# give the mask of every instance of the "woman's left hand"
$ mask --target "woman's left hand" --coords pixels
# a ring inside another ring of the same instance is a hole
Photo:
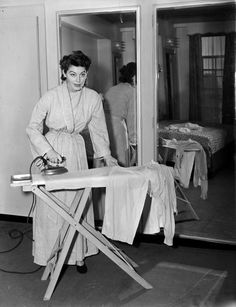
[[[117,160],[110,155],[106,156],[104,156],[104,159],[106,166],[112,167],[113,166],[118,166],[118,164]]]

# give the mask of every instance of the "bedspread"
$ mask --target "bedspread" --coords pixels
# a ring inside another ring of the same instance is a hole
[[[190,129],[188,125],[186,127],[186,123],[179,123],[168,121],[163,121],[159,123],[159,127],[157,131],[159,140],[164,139],[188,140],[190,139],[196,141],[201,144],[205,151],[206,152],[208,165],[210,168],[210,160],[212,155],[221,149],[225,147],[228,141],[227,138],[227,131],[224,129],[216,127],[204,126],[199,125],[199,128],[193,126],[195,129]]]
[[[219,128],[202,126],[198,129],[189,129],[189,131],[181,132],[180,128],[185,127],[185,123],[171,124],[168,122],[161,122],[160,126],[158,130],[159,136],[160,137],[168,139],[186,140],[191,139],[196,141],[200,143],[203,147],[206,151],[206,149],[212,154],[224,147],[226,144],[226,138],[227,134],[226,130]],[[175,126],[177,129],[169,129],[168,126]]]

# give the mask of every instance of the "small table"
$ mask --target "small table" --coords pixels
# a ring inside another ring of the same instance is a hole
[[[104,236],[98,231],[97,231],[84,220],[82,216],[89,196],[92,188],[105,187],[109,184],[109,166],[103,168],[91,169],[77,172],[51,176],[44,176],[39,174],[31,175],[15,175],[11,177],[11,187],[22,187],[24,192],[30,191],[39,197],[50,207],[56,212],[63,217],[64,221],[55,244],[52,250],[45,269],[41,279],[46,280],[51,275],[49,283],[43,300],[50,300],[71,245],[76,231],[80,232],[83,236],[91,242],[101,251],[117,265],[129,275],[145,289],[152,289],[153,287],[136,272],[134,268],[139,266],[123,252],[114,245]],[[53,195],[53,190],[70,190],[72,189],[77,191],[74,199],[69,209],[65,204]]]

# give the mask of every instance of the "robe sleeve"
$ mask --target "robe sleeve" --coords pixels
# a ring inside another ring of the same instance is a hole
[[[95,95],[96,102],[93,110],[91,119],[88,125],[89,130],[92,143],[94,152],[94,158],[100,158],[111,154],[110,151],[110,146],[108,134],[107,129],[104,112],[101,97],[97,94]]]
[[[128,104],[128,111],[126,121],[128,133],[129,144],[134,145],[138,144],[137,143],[137,115],[136,108],[137,110],[136,103],[136,89],[134,88],[132,88],[132,93],[130,96]]]
[[[43,134],[43,124],[49,110],[50,102],[52,98],[49,93],[46,93],[39,101],[35,106],[33,110],[29,124],[26,129],[26,132],[29,139],[31,148],[33,155],[40,155],[42,156],[52,148]]]

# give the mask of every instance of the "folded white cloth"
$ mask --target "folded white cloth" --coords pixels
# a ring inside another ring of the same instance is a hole
[[[201,130],[202,129],[202,125],[201,127],[200,125],[188,122],[188,123],[185,124],[185,127],[190,129],[193,130]]]
[[[179,132],[186,133],[190,133],[192,129],[193,130],[202,130],[202,127],[200,125],[188,122],[186,123],[181,123],[171,124],[165,127],[164,129],[169,130],[177,131]]]
[[[180,132],[185,133],[189,133],[192,131],[188,128],[186,127],[182,127],[177,130]]]

